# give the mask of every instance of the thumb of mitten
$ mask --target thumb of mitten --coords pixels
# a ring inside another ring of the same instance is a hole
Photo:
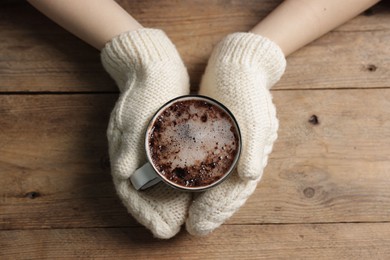
[[[242,130],[243,146],[241,157],[238,166],[237,171],[240,177],[245,180],[253,180],[260,179],[266,166],[268,161],[268,157],[272,150],[274,141],[277,139],[278,121],[276,115],[276,110],[272,100],[271,94],[267,88],[258,88],[257,93],[258,97],[256,109],[254,113],[241,118],[241,124],[244,130]]]

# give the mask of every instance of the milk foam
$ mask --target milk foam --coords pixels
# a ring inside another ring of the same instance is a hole
[[[195,109],[193,105],[191,105],[190,115],[194,118],[186,122],[181,122],[176,125],[176,127],[168,127],[162,137],[172,144],[168,146],[167,154],[168,153],[176,154],[172,159],[171,157],[172,168],[180,167],[182,168],[196,164],[199,164],[207,158],[211,151],[215,154],[222,154],[219,156],[228,156],[223,153],[227,146],[236,149],[236,144],[233,144],[235,139],[234,135],[230,130],[232,125],[228,118],[219,118],[219,117],[208,119],[209,122],[202,122],[198,115],[204,113],[204,109]],[[171,120],[175,120],[174,115],[170,115]]]
[[[195,186],[204,185],[221,177],[228,171],[237,153],[238,147],[238,137],[237,130],[232,120],[229,115],[218,107],[204,104],[204,101],[198,101],[190,100],[188,101],[182,101],[169,107],[157,117],[149,136],[149,140],[151,154],[154,163],[161,173],[171,180],[177,182],[181,185],[190,186]]]

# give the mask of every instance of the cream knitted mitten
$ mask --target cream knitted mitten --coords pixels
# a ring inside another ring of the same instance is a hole
[[[144,142],[145,131],[149,120],[159,107],[171,99],[189,93],[189,78],[185,67],[175,47],[162,30],[152,29],[140,29],[135,31],[124,33],[116,37],[106,44],[101,54],[103,66],[116,82],[120,90],[120,96],[111,115],[107,132],[112,175],[116,190],[123,203],[135,219],[152,231],[156,237],[166,239],[175,235],[180,229],[185,220],[191,198],[190,194],[181,192],[161,183],[145,191],[136,191],[130,183],[129,178],[137,168],[141,167],[146,161]]]
[[[278,122],[275,109],[269,89],[279,80],[284,71],[286,63],[283,53],[277,45],[266,38],[250,33],[235,33],[228,36],[219,43],[212,54],[202,80],[200,94],[213,97],[228,107],[236,117],[242,134],[242,152],[236,172],[227,180],[218,186],[199,195],[192,204],[189,211],[189,217],[186,224],[187,230],[193,235],[205,235],[219,226],[243,205],[247,199],[254,191],[261,177],[273,144],[277,137]]]

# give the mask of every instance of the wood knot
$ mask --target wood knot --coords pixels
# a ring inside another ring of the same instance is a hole
[[[308,122],[314,125],[318,125],[319,123],[318,117],[316,115],[312,115],[309,119]]]
[[[315,189],[310,187],[306,188],[303,190],[303,192],[304,196],[308,198],[312,198],[315,194]]]
[[[375,65],[371,64],[370,64],[366,66],[366,70],[371,71],[369,72],[374,72],[378,69],[377,68]]]
[[[30,199],[34,199],[41,196],[42,195],[38,192],[32,191],[33,192],[29,192],[25,194],[25,197]]]

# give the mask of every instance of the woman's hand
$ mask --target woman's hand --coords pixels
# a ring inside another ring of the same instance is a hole
[[[253,193],[267,163],[268,156],[277,137],[278,122],[275,109],[269,89],[278,81],[284,71],[286,63],[281,49],[274,43],[268,39],[252,33],[236,33],[228,36],[219,43],[213,52],[208,64],[201,83],[200,94],[212,97],[225,105],[233,113],[237,120],[242,134],[242,153],[238,163],[237,172],[226,181],[218,186],[200,195],[191,205],[187,222],[187,229],[191,234],[200,235],[207,234],[219,226],[243,205],[249,196]]]
[[[131,184],[129,180],[134,171],[143,165],[146,161],[144,143],[145,131],[149,121],[158,108],[170,100],[178,96],[189,94],[189,80],[187,71],[176,49],[163,31],[154,29],[140,29],[135,31],[122,34],[112,40],[103,48],[101,56],[103,64],[108,73],[114,78],[121,92],[119,98],[111,115],[107,133],[109,144],[109,150],[111,165],[111,171],[117,192],[123,203],[131,214],[142,224],[152,231],[157,238],[170,238],[176,234],[185,220],[192,194],[181,192],[161,183],[144,191],[137,191]]]

